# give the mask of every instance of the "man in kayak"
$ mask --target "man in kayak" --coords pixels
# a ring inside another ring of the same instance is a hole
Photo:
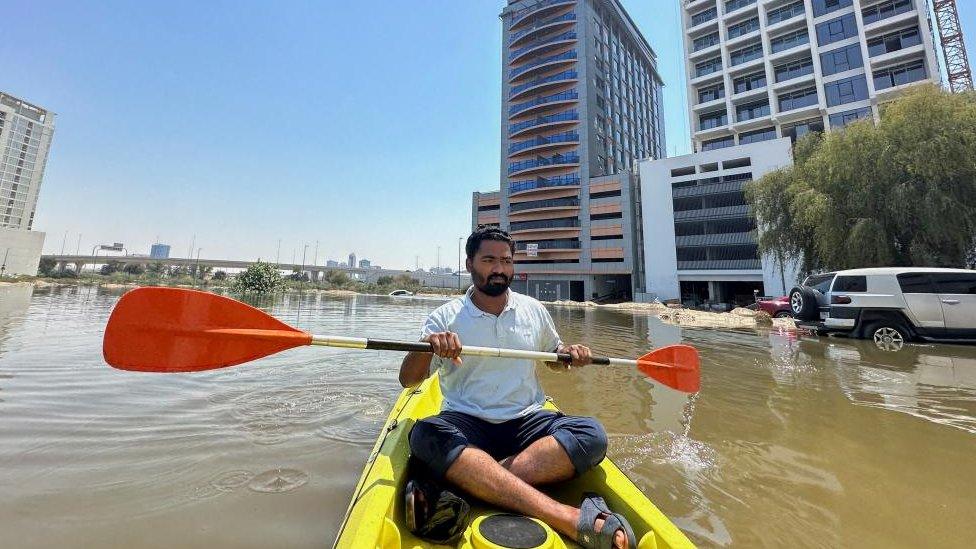
[[[410,352],[402,362],[398,380],[405,387],[412,387],[439,370],[443,404],[440,414],[418,421],[409,435],[412,455],[427,466],[436,476],[489,503],[541,519],[585,547],[636,547],[633,531],[623,516],[610,511],[599,496],[586,497],[578,508],[555,501],[533,487],[563,481],[586,472],[604,459],[608,441],[603,427],[593,418],[568,416],[543,409],[545,397],[535,373],[536,361],[521,359],[460,357],[462,342],[466,345],[564,353],[573,356],[572,367],[591,363],[591,351],[583,345],[566,345],[560,340],[548,311],[536,300],[508,289],[514,274],[514,240],[499,228],[479,228],[467,238],[465,263],[474,283],[463,298],[448,302],[431,313],[422,328],[422,341],[431,342],[434,353]]]

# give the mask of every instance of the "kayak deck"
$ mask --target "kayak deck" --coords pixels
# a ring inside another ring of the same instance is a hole
[[[441,395],[436,374],[414,389],[404,389],[393,408],[370,455],[334,544],[335,548],[379,548],[383,549],[441,547],[414,537],[404,524],[403,493],[409,454],[408,435],[415,421],[440,412]],[[578,478],[545,488],[544,492],[558,501],[577,506],[584,492],[596,492],[602,495],[611,509],[625,515],[635,531],[639,549],[658,549],[695,547],[688,539],[608,458],[592,470]],[[466,497],[472,506],[468,527],[455,547],[466,549],[500,547],[486,542],[476,526],[481,518],[507,512]],[[541,547],[556,549],[576,547],[575,543],[556,534],[545,525],[549,537]],[[551,401],[545,406],[556,410]]]

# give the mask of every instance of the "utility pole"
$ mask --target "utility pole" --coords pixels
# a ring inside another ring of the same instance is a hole
[[[457,270],[458,284],[458,289],[461,290],[461,248],[463,237],[458,237],[458,266]]]
[[[61,251],[60,255],[64,255],[66,240],[69,231],[65,231],[64,236],[62,242]]]
[[[192,238],[191,244],[188,252],[187,257],[189,259],[193,257],[193,250],[195,247],[195,233]]]
[[[441,265],[440,260],[440,256],[441,246],[437,245],[437,258],[436,271],[439,272],[440,270]]]
[[[80,253],[80,243],[82,238],[82,234],[80,233],[79,232],[76,248],[76,254],[74,255],[79,255]]]

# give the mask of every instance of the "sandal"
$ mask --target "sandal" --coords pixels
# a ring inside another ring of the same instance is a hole
[[[577,525],[578,537],[577,541],[582,547],[590,549],[612,549],[615,535],[618,530],[623,531],[628,540],[628,548],[637,549],[637,543],[633,529],[623,515],[610,511],[603,498],[594,493],[585,493],[580,507],[581,515]],[[599,531],[595,531],[595,521],[599,518],[604,518],[604,523]]]

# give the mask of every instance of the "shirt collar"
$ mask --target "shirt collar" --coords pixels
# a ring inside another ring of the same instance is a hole
[[[465,308],[471,316],[476,317],[484,316],[489,314],[477,307],[471,298],[474,291],[474,286],[472,285],[467,290],[464,297],[464,306]],[[515,309],[517,304],[517,300],[515,297],[515,293],[509,288],[506,292],[506,304],[502,312]]]

